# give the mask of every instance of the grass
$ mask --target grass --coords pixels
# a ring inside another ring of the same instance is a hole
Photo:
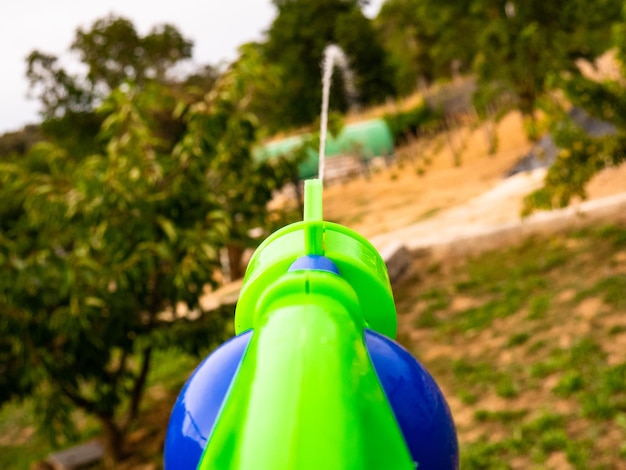
[[[36,424],[36,417],[32,400],[26,400],[22,402],[13,401],[0,408],[0,468],[7,469],[28,469],[33,461],[44,457],[54,450],[46,439],[35,432]]]
[[[136,452],[141,462],[153,461],[158,469],[162,461],[160,443],[163,439],[173,401],[189,374],[199,364],[199,359],[173,348],[169,350],[155,352],[152,366],[147,382],[147,391],[142,406],[144,417],[133,430],[146,440]],[[50,454],[57,451],[44,436],[36,432],[37,418],[33,400],[28,399],[20,402],[14,401],[0,408],[0,469],[15,470],[28,470],[34,461],[41,460]],[[81,416],[80,421],[85,423],[80,431],[77,442],[81,442],[95,437],[100,430],[94,420]],[[135,462],[129,462],[128,468],[136,468]]]
[[[462,469],[612,469],[626,466],[626,226],[608,225],[545,238],[532,238],[517,246],[464,260],[445,260],[434,263],[421,260],[414,273],[395,293],[404,345],[429,369],[446,395],[456,421],[460,444]],[[136,428],[135,448],[140,450],[122,470],[150,464],[157,469],[161,467],[160,447],[174,397],[198,361],[174,349],[158,353],[148,382],[149,388],[144,406],[145,416]],[[27,469],[34,458],[41,458],[53,450],[33,431],[35,420],[32,403],[11,403],[0,411],[0,468]]]
[[[626,274],[622,274],[618,274],[602,278],[591,287],[590,288],[580,292],[575,298],[579,301],[591,297],[601,297],[604,302],[618,309],[626,310]]]
[[[437,269],[417,268],[414,278],[406,282],[396,293],[402,324],[415,330],[406,344],[433,374],[449,400],[459,433],[462,469],[557,468],[598,469],[626,468],[626,226],[608,225],[542,238],[532,238],[517,246],[484,254],[467,260],[447,260],[437,264]]]

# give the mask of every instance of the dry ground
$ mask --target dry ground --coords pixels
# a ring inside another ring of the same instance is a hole
[[[521,116],[517,113],[510,113],[497,125],[498,147],[496,154],[490,155],[483,127],[458,129],[449,136],[441,135],[430,141],[418,141],[400,151],[397,164],[373,174],[370,178],[360,177],[347,182],[331,185],[325,189],[324,210],[326,219],[339,222],[370,238],[410,226],[427,219],[434,225],[447,209],[462,206],[471,200],[502,183],[503,176],[532,146],[525,136]],[[598,175],[588,186],[588,198],[599,198],[626,191],[626,164],[618,168],[606,170]],[[493,220],[510,220],[519,217],[523,194],[491,200],[489,206],[482,209],[483,216]],[[461,148],[461,165],[456,166],[449,142],[450,137],[455,149]],[[528,181],[528,192],[537,186],[537,182]]]

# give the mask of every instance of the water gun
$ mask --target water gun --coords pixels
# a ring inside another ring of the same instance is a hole
[[[165,470],[421,470],[458,469],[458,445],[454,424],[446,400],[430,374],[404,349],[394,341],[397,325],[396,311],[386,266],[378,252],[366,239],[346,227],[322,220],[322,185],[320,180],[305,181],[304,220],[284,227],[267,238],[255,252],[247,269],[235,313],[236,336],[217,349],[198,366],[183,388],[173,408],[165,442]]]

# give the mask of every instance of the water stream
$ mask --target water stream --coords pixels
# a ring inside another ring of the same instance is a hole
[[[325,170],[325,148],[327,136],[329,98],[332,75],[335,65],[339,67],[342,73],[344,81],[344,86],[348,97],[349,103],[355,100],[356,96],[354,85],[353,77],[349,67],[347,59],[342,49],[334,44],[330,44],[324,51],[324,57],[322,65],[322,106],[321,111],[320,134],[319,163],[318,177],[323,183]]]

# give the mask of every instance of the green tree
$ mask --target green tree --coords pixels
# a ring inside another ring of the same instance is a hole
[[[551,114],[551,132],[557,145],[560,149],[556,160],[548,170],[543,187],[531,193],[524,200],[523,214],[527,215],[538,209],[549,209],[565,207],[575,198],[586,199],[586,185],[598,172],[608,167],[620,165],[626,160],[626,92],[622,84],[611,81],[596,82],[583,77],[564,77],[558,79],[560,87],[571,103],[584,109],[596,118],[612,123],[615,127],[615,133],[591,136],[570,119],[563,106],[554,102]]]
[[[555,162],[548,170],[543,187],[525,197],[523,213],[527,215],[538,209],[549,209],[567,206],[573,198],[586,199],[586,184],[600,171],[608,167],[620,165],[626,161],[626,94],[623,83],[612,80],[592,80],[577,73],[552,74],[548,79],[552,87],[562,91],[568,102],[583,109],[592,116],[615,126],[615,132],[599,135],[590,135],[571,120],[567,114],[563,103],[557,100],[548,100],[547,113],[551,122],[551,132],[560,151]],[[621,61],[622,75],[626,72],[626,33],[626,8],[622,6],[621,18],[612,27],[612,40],[617,53],[617,58]],[[589,13],[592,23],[597,22],[604,13],[595,11]],[[606,27],[594,33],[604,38],[611,29]],[[611,12],[616,7],[613,2],[603,2],[611,6]]]
[[[54,435],[72,433],[71,410],[77,407],[94,416],[101,422],[110,461],[122,458],[125,434],[137,416],[154,349],[174,344],[198,351],[197,341],[188,342],[174,334],[186,334],[186,320],[175,320],[174,311],[183,303],[188,310],[200,309],[198,300],[205,285],[212,282],[222,247],[249,244],[248,228],[267,228],[269,215],[267,203],[295,170],[286,159],[256,165],[250,152],[255,141],[256,121],[243,107],[245,72],[236,63],[219,81],[207,99],[192,104],[178,99],[173,89],[151,81],[141,88],[125,86],[112,91],[99,110],[103,121],[99,136],[105,150],[80,159],[70,158],[66,149],[51,143],[37,145],[24,157],[0,162],[0,356],[2,360],[0,379],[1,400],[32,393],[37,397],[44,426]],[[185,133],[173,144],[161,138],[159,116],[175,108],[185,123]],[[221,339],[227,330],[223,315],[203,314],[204,321],[191,325],[191,330],[203,325],[205,347]]]
[[[375,21],[396,72],[396,86],[400,94],[409,94],[415,90],[420,79],[427,85],[437,79],[450,77],[454,66],[460,71],[469,71],[477,49],[476,45],[477,27],[476,21],[470,13],[469,4],[462,2],[448,5],[444,2],[436,2],[429,0],[387,0],[383,5]]]
[[[497,0],[389,0],[382,8],[377,22],[398,68],[408,80],[418,73],[427,78],[447,76],[453,65],[461,71],[474,71],[478,76],[481,87],[491,87],[497,82],[497,89],[512,92],[517,96],[519,109],[528,117],[533,117],[539,100],[549,91],[548,77],[566,71],[577,74],[576,61],[581,58],[593,60],[610,46],[611,26],[618,20],[622,2],[618,0],[599,0],[592,9],[585,1]]]
[[[375,21],[375,26],[381,37],[386,50],[390,57],[389,61],[393,64],[395,72],[395,85],[399,95],[408,95],[416,90],[420,74],[425,77],[432,78],[432,67],[428,64],[420,63],[422,58],[428,60],[428,54],[423,49],[425,42],[417,36],[424,31],[419,25],[417,15],[417,0],[389,0],[384,2]]]
[[[61,117],[68,112],[80,113],[93,111],[95,106],[114,89],[127,82],[140,87],[150,81],[167,82],[167,72],[180,61],[191,57],[193,43],[180,33],[174,26],[166,24],[155,26],[143,37],[139,35],[131,21],[125,18],[112,15],[95,21],[89,29],[78,28],[70,49],[77,54],[79,59],[87,68],[86,76],[72,75],[59,65],[58,57],[35,50],[27,57],[27,75],[33,95],[37,96],[42,106],[42,113],[45,118]]]
[[[252,42],[241,45],[238,50],[237,67],[244,80],[241,103],[242,109],[255,116],[259,124],[260,138],[268,137],[281,128],[276,123],[281,120],[277,111],[282,105],[280,97],[282,74],[280,66],[269,62],[264,54],[264,44]]]
[[[209,177],[209,184],[220,208],[224,211],[229,221],[226,247],[228,251],[231,280],[243,277],[242,255],[245,249],[256,245],[259,241],[248,235],[253,228],[268,228],[268,222],[277,216],[269,212],[268,205],[276,192],[292,181],[296,170],[297,161],[286,157],[257,162],[253,158],[252,149],[257,140],[258,121],[255,115],[248,110],[251,94],[258,90],[251,87],[258,70],[253,51],[243,51],[241,56],[218,81],[208,98],[208,102],[192,106],[196,119],[188,129],[186,138],[194,141],[188,145],[211,150],[213,154]]]
[[[166,153],[151,129],[152,108],[161,106],[162,92],[151,88],[141,92],[115,90],[104,104],[102,138],[107,140],[106,152],[75,161],[62,149],[50,144],[37,146],[22,160],[2,164],[0,187],[1,208],[0,255],[0,326],[4,364],[12,365],[2,376],[3,398],[32,391],[38,396],[43,422],[53,435],[71,430],[70,409],[77,407],[97,417],[103,429],[108,455],[114,461],[122,456],[124,434],[137,416],[154,348],[171,322],[162,316],[182,302],[190,309],[197,308],[199,294],[217,266],[217,251],[227,231],[227,221],[206,181],[210,158],[197,156],[182,143],[173,153]]]
[[[58,57],[35,50],[27,58],[27,78],[29,82],[31,95],[38,98],[42,106],[41,113],[43,117],[42,130],[46,136],[66,148],[70,148],[74,157],[79,157],[103,150],[96,137],[103,122],[94,109],[115,89],[124,83],[131,83],[140,88],[151,82],[166,83],[170,81],[167,74],[178,62],[191,57],[192,42],[184,37],[175,27],[167,24],[154,27],[144,37],[138,34],[132,22],[122,17],[109,16],[95,21],[89,29],[78,28],[71,49],[88,69],[85,75],[73,75],[60,66]],[[181,132],[180,123],[174,122],[168,113],[169,118],[162,122],[162,130]]]
[[[114,89],[126,82],[131,82],[141,86],[148,81],[155,80],[161,83],[167,82],[167,72],[180,61],[191,57],[193,43],[180,33],[174,26],[167,24],[155,26],[143,38],[138,34],[130,20],[121,17],[110,16],[95,21],[89,30],[78,29],[71,49],[79,54],[80,59],[88,68],[87,78],[92,88],[104,87],[105,91]]]
[[[539,100],[550,90],[548,80],[550,76],[564,72],[579,74],[576,63],[578,59],[593,60],[610,47],[610,26],[618,17],[622,2],[614,0],[603,0],[595,4],[592,10],[586,2],[576,1],[545,2],[537,0],[521,2],[496,0],[488,0],[474,3],[474,13],[483,26],[477,40],[478,53],[474,65],[482,84],[500,82],[514,92],[518,99],[518,108],[532,120]]]
[[[362,3],[355,0],[277,0],[273,3],[278,9],[278,15],[268,31],[267,41],[264,45],[264,54],[268,63],[277,65],[280,69],[279,88],[275,90],[274,117],[275,127],[283,128],[310,124],[319,114],[321,100],[320,67],[325,47],[330,43],[336,43],[344,49],[354,73],[361,102],[365,104],[378,102],[393,94],[393,81],[387,65],[384,52],[370,21],[366,19],[360,9]],[[331,99],[333,106],[346,109],[346,99],[337,73],[336,85],[331,90],[334,95]]]

